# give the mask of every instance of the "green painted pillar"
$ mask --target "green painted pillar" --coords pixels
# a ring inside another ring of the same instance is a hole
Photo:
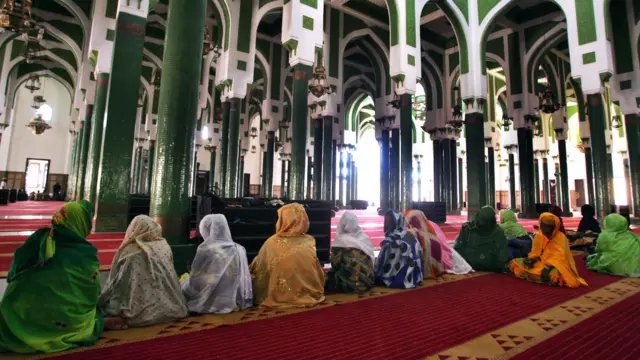
[[[266,198],[267,196],[267,155],[266,151],[262,153],[262,161],[261,182],[261,197]]]
[[[446,139],[441,140],[442,158],[442,170],[441,186],[442,184],[444,198],[443,199],[446,205],[447,213],[450,213],[452,209],[451,196],[451,168],[450,170],[451,162],[450,160],[451,156],[451,149],[450,145],[451,139]]]
[[[626,133],[628,148],[628,157],[630,173],[630,184],[632,192],[632,199],[629,200],[629,205],[633,204],[633,213],[635,217],[640,217],[640,115],[636,114],[626,114],[625,119]]]
[[[222,111],[221,140],[220,147],[221,151],[220,160],[221,163],[220,168],[220,196],[226,197],[227,185],[227,178],[228,168],[227,163],[228,159],[229,139],[229,128],[230,102],[225,100],[222,104]]]
[[[459,208],[462,209],[464,204],[464,187],[463,164],[463,160],[462,158],[458,158],[458,164],[459,174],[458,178],[459,196]]]
[[[210,162],[209,183],[209,189],[213,190],[215,187],[215,171],[216,165],[217,149],[216,147],[212,147],[210,151]]]
[[[104,123],[110,74],[106,73],[98,73],[95,95],[95,102],[93,111],[89,151],[87,161],[85,180],[84,198],[90,202],[94,203],[96,199],[96,193],[102,146],[102,136],[104,128]]]
[[[609,151],[607,154],[607,176],[609,192],[609,197],[611,204],[615,204],[615,192],[613,172],[613,162],[612,155]]]
[[[268,140],[267,141],[267,194],[269,198],[273,198],[273,177],[274,165],[275,143],[275,132],[269,131],[267,135]]]
[[[587,181],[586,179],[587,185],[587,189],[588,203],[595,207],[594,177],[593,168],[592,155],[590,147],[585,147],[585,159],[586,169]]]
[[[544,199],[544,203],[550,204],[550,186],[549,181],[548,164],[548,160],[546,156],[543,159],[543,185]]]
[[[380,208],[383,216],[390,207],[390,186],[389,182],[390,178],[389,173],[390,146],[389,131],[388,129],[383,129],[382,132],[380,151]],[[340,166],[342,169],[342,164]]]
[[[555,193],[556,199],[555,204],[559,206],[561,205],[562,192],[560,182],[561,184],[561,178],[560,165],[558,162],[554,163],[555,171],[554,171],[556,183],[555,189]]]
[[[567,155],[566,144],[566,140],[560,139],[559,138],[558,143],[560,170],[561,206],[563,210],[563,217],[572,217],[572,211],[570,201],[570,197],[568,179],[569,179],[568,174]]]
[[[307,199],[311,199],[312,193],[312,186],[313,176],[312,174],[313,160],[311,156],[307,157],[307,163],[306,170],[307,168],[306,183],[306,194],[305,198]],[[292,192],[295,185],[293,183],[292,188]],[[292,155],[292,160],[293,158],[293,153]],[[293,164],[293,159],[292,161],[292,166]],[[293,172],[293,169],[290,171]]]
[[[332,160],[331,173],[332,171],[331,180],[331,200],[334,205],[335,205],[336,199],[336,175],[337,153],[337,144],[336,140],[332,140]]]
[[[486,180],[484,154],[484,121],[482,113],[465,114],[466,127],[467,165],[468,208],[468,218],[472,219],[481,208],[487,204],[486,193]]]
[[[287,162],[287,178],[286,183],[287,181],[287,188],[286,186],[287,191],[286,192],[287,198],[290,198],[291,190],[291,162],[289,159]]]
[[[152,182],[154,173],[154,169],[153,167],[155,156],[155,140],[150,140],[149,143],[148,162],[146,178],[146,190],[147,194],[150,194],[152,186]]]
[[[157,123],[155,178],[151,192],[150,216],[162,226],[164,237],[172,248],[176,272],[181,275],[193,258],[197,245],[190,243],[190,219],[192,198],[189,192],[194,165],[196,126],[199,110],[198,101],[205,22],[206,0],[191,0],[187,1],[171,1],[168,6],[168,14],[165,39],[163,75],[159,93],[159,115]]]
[[[346,203],[345,204],[344,185],[344,179],[343,170],[345,167],[345,160],[346,154],[344,151],[340,151],[339,154],[339,169],[338,174],[339,178],[338,189],[338,195],[339,207],[344,207]]]
[[[79,126],[77,143],[75,149],[73,173],[73,181],[71,185],[72,193],[71,200],[79,200],[78,193],[78,185],[80,173],[80,167],[82,147],[84,140],[85,125],[84,120],[81,121]]]
[[[610,203],[608,187],[607,155],[605,135],[605,110],[603,106],[602,96],[600,93],[587,95],[587,99],[590,131],[590,138],[592,153],[593,170],[595,183],[594,187],[595,191],[595,204],[598,216],[601,218],[610,212]]]
[[[535,203],[533,195],[534,190],[533,159],[533,134],[531,129],[527,128],[519,128],[517,130],[519,155],[520,193],[521,204],[520,215],[521,218],[538,218],[535,209]]]
[[[345,186],[346,187],[345,192],[345,205],[348,206],[350,205],[351,195],[351,180],[352,176],[351,159],[351,153],[347,151],[346,165]]]
[[[241,154],[239,164],[239,174],[238,191],[238,197],[242,198],[243,197],[245,196],[244,189],[244,176],[245,160],[245,156]]]
[[[433,145],[433,152],[434,174],[434,183],[433,181],[434,189],[434,202],[442,202],[441,189],[441,184],[442,170],[441,172],[442,164],[442,151],[441,153],[442,140],[438,139],[435,139],[432,141]]]
[[[495,208],[496,206],[496,202],[495,179],[495,155],[493,147],[487,147],[488,153],[488,188],[487,186],[488,195],[487,193],[488,205],[489,205]]]
[[[142,169],[142,160],[143,148],[142,146],[138,146],[135,151],[134,168],[134,173],[131,192],[133,194],[140,194],[141,177]]]
[[[281,160],[281,168],[280,195],[280,199],[284,198],[284,195],[286,191],[286,186],[285,188],[286,180],[286,162],[285,160]]]
[[[322,153],[322,200],[331,201],[331,189],[333,170],[332,172],[333,140],[333,119],[331,116],[323,117]]]
[[[145,39],[146,19],[123,11],[118,13],[116,21],[112,63],[104,122],[102,151],[97,192],[95,227],[95,232],[125,232],[128,224],[128,212],[134,137],[138,106],[138,95]],[[192,97],[197,98],[196,92]]]
[[[228,102],[230,103],[228,133],[227,156],[226,197],[233,198],[237,196],[238,180],[238,170],[239,150],[240,130],[241,108],[242,99],[238,98],[233,98]]]
[[[510,152],[509,155],[509,187],[510,207],[511,211],[516,209],[516,201],[515,166],[515,155]]]
[[[389,161],[390,167],[390,188],[391,208],[398,210],[400,207],[400,136],[400,129],[391,129],[390,159]]]
[[[539,168],[539,162],[538,158],[534,158],[534,171],[535,191],[535,201],[536,203],[540,203],[540,189]]]
[[[72,142],[70,160],[69,170],[69,174],[67,182],[67,192],[66,197],[67,195],[68,200],[73,200],[73,195],[75,180],[74,178],[75,176],[74,172],[76,161],[78,147],[79,137],[77,133],[74,133]]]
[[[304,198],[305,190],[304,185],[305,159],[307,139],[308,109],[308,83],[312,73],[312,67],[307,65],[298,64],[293,66],[294,72],[292,91],[292,138],[291,142],[292,170],[292,187],[291,200],[300,200]]]
[[[631,183],[631,171],[628,158],[623,158],[623,165],[625,185],[626,192],[627,204],[629,207],[630,214],[633,214],[633,195]]]
[[[75,193],[77,199],[85,199],[85,179],[87,166],[92,124],[92,120],[94,105],[90,104],[87,104],[86,107],[83,136],[81,146],[80,154],[79,167],[76,190]]]
[[[401,153],[402,185],[401,209],[404,211],[412,208],[413,196],[413,133],[414,127],[413,122],[412,95],[408,94],[400,95],[400,101],[401,105],[400,110]]]
[[[458,190],[457,187],[458,172],[457,167],[458,162],[457,159],[457,142],[455,139],[451,139],[450,144],[450,181],[452,212],[458,214],[459,212]]]
[[[323,163],[322,159],[323,153],[322,154],[323,140],[323,133],[322,118],[313,119],[314,125],[313,166],[313,196],[314,200],[322,200],[322,167]]]

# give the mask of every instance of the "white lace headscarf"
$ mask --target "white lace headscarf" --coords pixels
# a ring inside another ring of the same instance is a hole
[[[139,251],[143,252],[146,256],[149,263],[151,265],[151,261],[149,258],[152,253],[152,248],[154,242],[162,242],[163,245],[166,241],[162,236],[162,227],[150,217],[146,215],[140,215],[135,217],[126,230],[125,237],[114,257],[113,264],[117,264],[119,260],[136,253]],[[153,267],[154,266],[150,266],[152,276],[155,277]]]
[[[372,261],[375,261],[374,249],[369,237],[364,232],[359,225],[357,216],[351,212],[347,211],[343,213],[343,214],[337,226],[336,233],[336,237],[331,247],[352,248],[360,250],[372,259]]]
[[[228,313],[238,309],[243,309],[251,306],[253,301],[252,286],[245,249],[241,246],[233,242],[227,221],[222,214],[208,215],[202,219],[199,229],[204,241],[198,248],[191,269],[190,277],[182,283],[182,288],[187,300],[188,311],[199,313]]]

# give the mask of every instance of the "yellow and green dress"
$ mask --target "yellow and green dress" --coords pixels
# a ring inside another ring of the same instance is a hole
[[[0,304],[0,352],[32,353],[39,352],[55,352],[93,344],[99,339],[103,329],[103,319],[97,310],[97,306],[100,292],[99,265],[96,248],[85,239],[91,231],[92,205],[85,201],[66,203],[54,215],[51,228],[43,228],[32,234],[22,246],[15,251],[14,258],[7,278],[8,286]]]

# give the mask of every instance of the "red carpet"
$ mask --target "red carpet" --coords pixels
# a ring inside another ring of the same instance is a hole
[[[636,294],[545,341],[512,358],[522,360],[558,360],[565,359],[569,360],[578,359],[599,360],[640,359],[640,307],[640,294]]]
[[[26,231],[34,231],[42,227],[50,226],[51,219],[0,219],[0,232]]]
[[[0,216],[3,215],[51,215],[65,202],[55,201],[27,201],[23,202],[11,203],[5,206],[0,206]]]
[[[62,359],[137,359],[257,359],[414,359],[423,358],[564,302],[614,282],[621,278],[588,272],[579,260],[580,273],[591,283],[589,288],[569,289],[533,284],[503,275],[493,274],[392,295],[274,318],[133,343],[63,355],[56,357]]]

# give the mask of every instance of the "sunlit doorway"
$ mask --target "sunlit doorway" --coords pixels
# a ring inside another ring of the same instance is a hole
[[[44,192],[46,188],[49,169],[50,160],[36,159],[27,159],[26,170],[25,190],[29,194],[33,192],[37,193],[40,192]]]
[[[375,132],[373,127],[369,127],[364,129],[360,137],[355,154],[358,174],[358,200],[366,200],[370,205],[379,206],[380,196],[380,150],[379,145],[375,137]]]

